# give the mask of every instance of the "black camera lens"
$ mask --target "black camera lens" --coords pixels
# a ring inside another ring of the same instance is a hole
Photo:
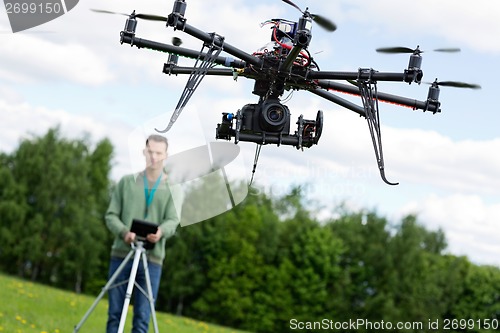
[[[288,123],[290,114],[287,107],[283,105],[276,100],[268,100],[262,103],[260,113],[260,125],[263,130],[269,132],[274,132],[276,133],[289,130],[284,128]]]
[[[275,107],[268,109],[267,114],[268,112],[268,117],[271,121],[276,122],[280,122],[283,118],[284,116],[283,109],[278,107]]]

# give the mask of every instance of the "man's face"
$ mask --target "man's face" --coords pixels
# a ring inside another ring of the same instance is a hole
[[[144,151],[144,154],[146,158],[146,167],[148,168],[157,170],[163,168],[163,163],[167,156],[166,148],[166,144],[163,142],[158,142],[150,139]]]

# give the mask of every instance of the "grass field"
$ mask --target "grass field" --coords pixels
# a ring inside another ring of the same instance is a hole
[[[85,296],[40,285],[0,274],[0,332],[13,333],[66,333],[74,331],[74,327],[78,324],[97,297]],[[185,333],[220,333],[243,332],[181,317],[157,312],[157,319],[160,332]],[[89,333],[104,332],[107,314],[107,299],[102,299],[80,329],[81,333]],[[125,332],[130,332],[132,315],[129,311]],[[152,325],[150,325],[150,332],[154,332]]]

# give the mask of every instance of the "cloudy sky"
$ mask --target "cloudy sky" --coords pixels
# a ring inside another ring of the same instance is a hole
[[[297,0],[299,6],[328,17],[338,25],[338,30],[330,34],[315,25],[309,49],[322,70],[356,71],[360,68],[371,68],[383,72],[402,72],[408,64],[408,55],[389,55],[376,53],[375,48],[391,46],[421,47],[423,54],[424,81],[451,80],[480,84],[481,90],[442,87],[440,97],[442,113],[435,115],[381,103],[382,134],[387,179],[401,183],[397,186],[386,185],[379,176],[366,121],[354,113],[307,92],[294,92],[287,104],[294,120],[302,113],[306,119],[314,119],[318,110],[323,110],[325,123],[320,144],[301,152],[290,146],[263,146],[254,183],[277,195],[284,194],[294,185],[302,185],[312,205],[324,216],[332,213],[332,208],[343,202],[353,209],[375,210],[396,224],[404,214],[417,213],[421,223],[431,230],[442,228],[447,235],[450,253],[467,256],[476,263],[500,265],[500,119],[497,88],[498,62],[500,58],[500,4],[485,0],[458,2],[449,0],[412,2],[397,0],[382,0],[375,3],[358,0],[315,1]],[[29,30],[12,34],[6,11],[0,10],[0,151],[12,152],[22,138],[45,133],[48,128],[60,125],[63,134],[69,137],[79,137],[88,132],[94,140],[110,137],[116,148],[113,173],[114,178],[136,170],[141,160],[139,138],[166,126],[182,92],[187,76],[168,76],[161,73],[167,54],[120,45],[119,34],[125,23],[125,16],[100,14],[89,10],[95,8],[128,13],[133,10],[166,16],[171,12],[173,1],[108,1],[86,0],[60,18]],[[223,35],[227,43],[251,53],[269,42],[270,29],[259,24],[271,18],[299,19],[300,12],[281,1],[215,0],[210,2],[189,0],[186,14],[187,22],[201,30]],[[171,131],[167,134],[171,143],[170,155],[214,141],[216,125],[224,112],[235,112],[245,104],[257,102],[257,97],[251,94],[253,83],[241,77],[237,82],[228,77],[206,77]],[[168,44],[175,35],[183,40],[183,47],[201,50],[202,43],[159,22],[139,21],[136,36]],[[425,101],[429,85],[380,82],[378,90]],[[246,176],[250,177],[255,144],[239,143]],[[460,47],[461,53],[444,54],[431,51],[442,47]],[[193,60],[184,60],[182,64],[191,65]],[[359,104],[359,100],[341,96]]]

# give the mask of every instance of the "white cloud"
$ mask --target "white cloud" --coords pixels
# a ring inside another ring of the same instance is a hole
[[[98,14],[89,9],[94,8],[103,8],[102,0],[91,3],[80,3],[69,13],[45,24],[26,31],[14,34],[5,33],[0,35],[0,40],[2,44],[0,77],[14,83],[36,83],[54,80],[85,85],[101,85],[115,80],[122,82],[141,82],[146,77],[155,79],[159,82],[167,82],[161,72],[166,57],[163,53],[141,50],[125,45],[119,45],[120,33],[123,29],[126,17],[120,15]],[[165,33],[166,27],[160,22],[141,21],[137,31],[145,37],[157,41],[169,43],[173,32]],[[107,9],[127,12],[138,5],[132,2],[122,2],[113,4],[111,0]],[[7,16],[4,23],[0,17],[0,29],[8,31]],[[140,6],[148,8],[152,6]]]
[[[500,266],[500,260],[497,255],[500,251],[500,233],[498,226],[500,219],[500,202],[488,204],[478,195],[453,194],[444,196],[435,194],[430,194],[425,198],[419,201],[413,201],[401,208],[401,214],[417,213],[421,222],[433,229],[442,228],[445,232],[449,245],[449,251],[454,254],[461,255],[467,255],[472,261],[483,264],[490,264]]]
[[[449,190],[470,193],[497,194],[500,183],[500,155],[493,153],[500,150],[500,138],[489,140],[466,140],[454,141],[447,137],[436,132],[416,129],[403,129],[385,128],[386,153],[391,159],[391,164],[400,176],[415,182],[426,182]]]
[[[16,90],[4,85],[0,85],[0,100],[3,100],[8,103],[16,104],[22,102],[22,95]],[[1,77],[1,72],[0,75]]]
[[[16,83],[30,83],[35,82],[42,78],[45,80],[59,80],[94,85],[103,83],[111,79],[112,75],[105,64],[97,53],[73,41],[69,41],[59,44],[40,37],[40,34],[35,35],[31,34],[17,34],[19,35],[1,34],[2,50],[0,54],[0,60],[3,66],[2,71],[5,76]]]
[[[40,136],[45,134],[50,129],[60,125],[61,134],[65,137],[72,138],[81,138],[87,134],[89,134],[94,143],[107,137],[111,140],[115,148],[115,161],[116,165],[113,171],[113,175],[124,173],[124,169],[128,166],[128,154],[127,147],[121,143],[126,141],[131,129],[116,121],[106,123],[103,117],[96,119],[88,116],[76,115],[66,110],[60,109],[49,109],[45,107],[28,105],[28,103],[8,103],[0,99],[0,122],[2,126],[0,133],[0,151],[10,153],[16,149],[22,139],[28,139],[33,136]]]

